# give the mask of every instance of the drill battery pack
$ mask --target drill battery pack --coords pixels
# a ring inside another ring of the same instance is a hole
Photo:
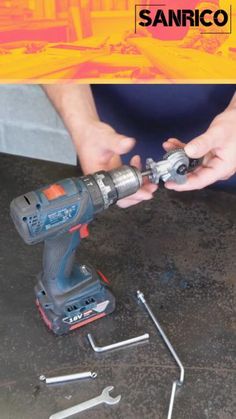
[[[79,265],[79,281],[68,289],[64,290],[63,293],[50,293],[43,284],[42,278],[40,278],[35,288],[36,300],[36,304],[42,318],[47,327],[57,335],[62,335],[105,316],[113,312],[115,308],[115,299],[110,289],[110,285],[108,279],[99,271],[94,270],[92,266]]]

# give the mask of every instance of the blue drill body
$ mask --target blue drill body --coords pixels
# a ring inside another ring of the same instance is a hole
[[[10,207],[12,218],[19,233],[27,244],[33,244],[44,241],[43,268],[35,288],[37,305],[46,324],[57,334],[61,334],[101,317],[113,311],[115,307],[115,300],[109,288],[108,281],[103,274],[94,270],[91,266],[80,265],[75,263],[75,253],[81,239],[88,235],[87,226],[97,214],[108,208],[119,200],[135,193],[141,186],[145,175],[153,183],[157,184],[161,181],[173,180],[179,183],[184,183],[187,179],[187,173],[195,169],[202,163],[202,159],[189,159],[183,149],[175,149],[166,154],[159,163],[149,158],[146,163],[146,172],[141,173],[137,168],[130,166],[124,166],[107,172],[103,171],[79,178],[66,179],[21,196],[13,200]]]
[[[78,327],[111,313],[115,307],[115,299],[110,290],[109,283],[104,275],[89,265],[75,263],[75,254],[81,240],[88,235],[87,226],[94,218],[96,214],[103,211],[122,197],[129,195],[137,191],[141,184],[141,177],[137,169],[127,166],[122,166],[122,168],[108,172],[100,172],[87,176],[65,179],[21,196],[13,200],[10,207],[12,218],[19,233],[27,244],[35,244],[44,241],[43,268],[38,278],[38,282],[35,288],[37,306],[47,326],[56,334],[63,334]]]

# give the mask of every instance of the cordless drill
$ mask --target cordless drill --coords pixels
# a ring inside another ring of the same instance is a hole
[[[108,208],[119,200],[135,193],[142,185],[144,177],[149,177],[150,182],[159,183],[160,179],[164,181],[171,179],[182,184],[186,179],[186,173],[196,167],[199,163],[188,158],[183,150],[178,149],[173,152],[167,154],[161,162],[155,162],[151,159],[147,159],[146,171],[142,173],[137,168],[130,166],[124,166],[107,172],[101,171],[91,175],[65,179],[18,197],[11,202],[10,209],[12,218],[19,233],[27,244],[35,244],[44,241],[43,268],[35,288],[36,304],[45,323],[55,334],[60,335],[100,318],[112,312],[115,307],[115,299],[110,289],[109,282],[103,274],[89,265],[75,263],[75,252],[81,240],[89,235],[87,226],[97,214]]]

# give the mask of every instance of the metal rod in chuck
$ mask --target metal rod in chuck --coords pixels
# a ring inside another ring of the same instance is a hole
[[[168,413],[167,419],[171,419],[172,415],[175,397],[176,392],[178,385],[180,388],[184,382],[184,369],[183,365],[178,356],[175,350],[156,318],[153,313],[146,301],[143,293],[139,291],[137,291],[137,297],[143,304],[149,315],[154,323],[160,334],[164,342],[175,360],[180,370],[180,376],[179,380],[174,381],[172,385],[171,397],[170,398]]]
[[[152,171],[151,170],[147,170],[141,173],[142,177],[146,177],[147,176],[152,175]]]

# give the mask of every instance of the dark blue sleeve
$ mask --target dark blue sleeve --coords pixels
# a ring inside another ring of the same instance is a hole
[[[149,84],[145,85],[136,85],[96,85],[92,86],[96,104],[100,116],[103,121],[108,123],[120,133],[129,136],[134,137],[137,141],[135,149],[124,160],[127,162],[134,153],[140,154],[143,160],[147,157],[152,157],[157,160],[163,155],[162,142],[171,137],[175,137],[185,142],[187,142],[204,132],[209,126],[215,116],[224,110],[229,103],[236,89],[236,85],[153,85]],[[230,183],[235,182],[235,178],[231,178]]]

